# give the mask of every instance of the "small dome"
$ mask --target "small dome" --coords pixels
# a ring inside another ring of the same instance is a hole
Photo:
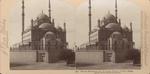
[[[59,43],[62,43],[62,40],[59,38],[58,38],[55,40]]]
[[[54,26],[52,24],[48,23],[44,23],[39,26],[40,29],[49,30],[53,30],[54,28]]]
[[[54,33],[49,31],[48,33],[47,31],[45,35],[54,35]]]
[[[41,20],[44,19],[49,19],[49,18],[46,14],[42,13],[38,15],[37,19]]]
[[[127,38],[123,38],[124,43],[128,44],[128,39]]]
[[[121,33],[119,32],[113,32],[112,35],[121,35]]]
[[[124,27],[123,25],[123,30],[125,31],[129,31],[129,28],[125,25]]]
[[[114,38],[118,38],[117,39],[122,37],[122,34],[119,32],[114,32],[110,35]]]
[[[119,24],[115,23],[109,23],[109,24],[105,26],[105,28],[111,30],[115,31],[118,30],[116,31],[121,30],[121,28]]]
[[[99,29],[96,28],[92,30],[91,33],[97,32]]]
[[[60,46],[64,44],[63,43],[61,39],[59,38],[56,39],[58,45]]]
[[[61,39],[59,38],[57,38],[56,41],[61,42]]]
[[[58,25],[56,29],[59,31],[63,31],[63,29],[59,26]]]
[[[45,34],[45,37],[49,39],[55,39],[56,37],[54,33],[49,31],[50,32],[46,32]]]

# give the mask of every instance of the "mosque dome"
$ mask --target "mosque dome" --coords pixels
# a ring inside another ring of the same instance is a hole
[[[120,31],[121,29],[120,25],[116,23],[109,23],[109,24],[105,26],[105,28],[111,30],[116,31]]]
[[[49,23],[50,21],[49,17],[45,14],[44,13],[40,13],[42,14],[39,14],[36,20],[38,21],[38,25],[41,25],[43,23]]]
[[[116,23],[117,21],[115,16],[109,13],[106,15],[105,15],[102,21],[106,23],[107,24],[112,23]]]
[[[116,22],[116,17],[112,14],[109,13],[104,16],[104,20],[114,20],[112,21]]]
[[[108,19],[116,19],[115,16],[109,13],[105,16],[106,21]]]
[[[39,14],[37,18],[40,20],[43,19],[49,19],[49,18],[46,14],[42,13],[40,14]]]
[[[48,23],[44,23],[40,25],[39,28],[45,30],[53,30],[54,28],[54,26],[52,24]]]

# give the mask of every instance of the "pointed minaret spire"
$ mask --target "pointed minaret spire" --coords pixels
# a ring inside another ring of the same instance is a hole
[[[55,19],[54,20],[53,18],[52,23],[55,28]]]
[[[25,8],[24,4],[24,0],[22,0],[22,45],[23,43],[23,36],[25,23],[25,10],[24,10]]]
[[[98,21],[98,28],[101,28],[101,22],[99,18]]]
[[[117,0],[115,0],[115,14],[117,20],[118,18],[118,11]]]
[[[121,19],[119,19],[119,24],[121,27]]]
[[[49,13],[50,23],[51,21],[51,1],[49,0]]]
[[[133,43],[133,27],[132,29],[133,24],[134,23],[130,22],[130,26],[131,32],[131,40]]]
[[[130,22],[130,26],[131,32],[133,31],[132,26],[132,22]]]
[[[64,31],[66,31],[66,23],[64,21]]]
[[[31,29],[33,29],[33,24],[34,20],[32,18],[31,20]]]
[[[66,22],[64,22],[64,37],[63,42],[67,43],[66,39],[67,41],[67,37],[66,34],[67,36],[66,30],[67,32],[66,27]]]
[[[92,27],[91,24],[92,26],[92,19],[91,15],[92,17],[91,6],[91,0],[89,0],[89,43],[90,41],[90,35]]]

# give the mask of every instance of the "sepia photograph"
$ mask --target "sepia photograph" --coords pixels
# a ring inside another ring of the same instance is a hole
[[[7,42],[8,44],[7,39],[7,31],[6,26],[7,28],[6,24],[6,20],[4,19],[0,19],[0,74],[2,74],[3,70],[4,66],[3,68],[3,63],[2,62],[4,58],[4,57],[2,56],[7,54],[6,47],[7,49]],[[1,18],[1,17],[0,16],[0,18]]]
[[[142,38],[141,17],[141,8],[138,6],[132,3],[128,0],[80,0],[76,1],[70,0],[14,0],[14,6],[10,11],[9,18],[7,22],[9,23],[8,28],[8,42],[10,46],[10,70],[112,70],[129,69],[136,70],[140,70],[142,65],[141,62]]]

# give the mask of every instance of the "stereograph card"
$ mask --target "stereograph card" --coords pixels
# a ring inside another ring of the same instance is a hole
[[[0,0],[0,74],[34,74],[54,74],[58,73],[71,74],[150,74],[150,58],[149,41],[150,33],[149,35],[150,21],[150,0]]]

